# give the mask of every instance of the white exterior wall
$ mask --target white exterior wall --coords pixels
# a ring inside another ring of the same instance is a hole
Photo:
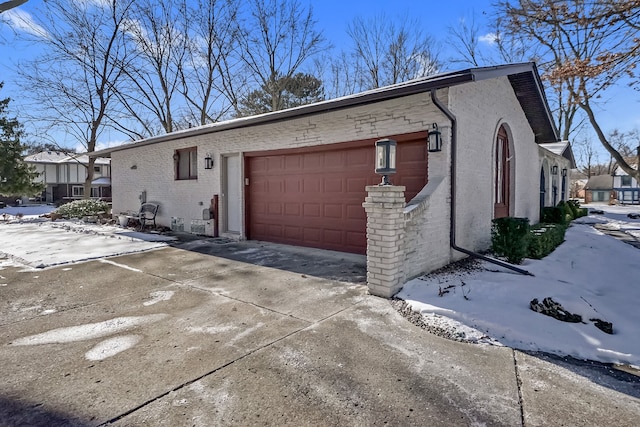
[[[113,214],[138,209],[140,192],[146,191],[146,200],[160,203],[157,221],[159,225],[170,226],[172,217],[183,218],[186,232],[191,219],[202,219],[202,210],[208,207],[214,194],[220,194],[222,204],[225,199],[221,193],[222,171],[222,157],[230,154],[279,149],[286,149],[361,140],[428,130],[433,122],[443,122],[443,115],[431,104],[429,92],[366,105],[273,123],[220,131],[143,146],[112,152]],[[198,180],[174,180],[173,150],[196,146],[198,151]],[[210,170],[204,169],[204,157],[208,152],[214,159],[214,167]],[[225,224],[224,208],[221,204],[219,223],[221,227]],[[240,194],[242,207],[244,205],[244,187]],[[246,234],[242,217],[243,229],[239,237],[244,238]]]
[[[458,133],[456,200],[457,217],[456,232],[456,243],[463,248],[476,251],[487,249],[490,245],[490,233],[494,210],[495,156],[495,145],[499,128],[504,124],[510,141],[511,167],[511,179],[510,216],[529,218],[531,223],[537,223],[539,216],[539,153],[533,132],[506,76],[457,86],[450,88],[449,109],[457,117]]]

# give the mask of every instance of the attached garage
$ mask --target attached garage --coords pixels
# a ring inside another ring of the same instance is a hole
[[[572,160],[542,148],[539,144],[559,142],[535,63],[524,63],[454,71],[313,104],[186,129],[93,153],[93,157],[112,156],[113,212],[136,210],[142,198],[160,204],[157,224],[177,230],[234,240],[253,239],[363,254],[367,256],[369,292],[389,297],[399,290],[404,280],[489,248],[492,220],[498,215],[526,217],[535,222],[539,219],[540,172],[548,156],[560,169],[571,169]],[[397,174],[391,177],[392,186],[378,186],[382,178],[374,174],[375,141],[386,138],[397,140]],[[436,129],[441,135],[439,150],[427,152],[427,136]],[[193,155],[188,176],[180,176],[180,153]]]
[[[374,173],[374,139],[360,141],[326,145],[300,149],[279,150],[264,152],[245,153],[247,238],[251,239],[356,253],[366,254],[366,216],[362,204],[366,196],[365,186],[379,184],[381,177]],[[392,136],[398,142],[397,155],[397,174],[392,177],[393,184],[406,186],[406,197],[411,200],[427,183],[427,161],[426,132]]]

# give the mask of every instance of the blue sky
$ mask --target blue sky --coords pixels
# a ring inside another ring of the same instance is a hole
[[[356,17],[368,18],[383,13],[390,19],[396,19],[406,16],[423,24],[422,30],[439,42],[441,59],[446,59],[452,55],[446,43],[449,38],[448,28],[457,26],[462,19],[473,19],[483,30],[483,35],[490,31],[490,20],[493,13],[492,0],[451,0],[445,1],[435,0],[299,0],[304,4],[311,4],[318,27],[322,30],[327,40],[338,51],[349,43],[346,33],[347,26]],[[14,32],[22,30],[11,25],[6,12],[0,15],[0,80],[5,82],[4,89],[0,93],[0,97],[11,97],[16,107],[20,102],[20,94],[14,80],[15,73],[14,68],[18,60],[37,56],[37,51],[31,46],[15,42]],[[607,105],[599,113],[605,132],[617,128],[625,132],[640,127],[640,112],[638,108],[638,92],[628,87],[621,87],[610,91],[605,99]],[[40,1],[30,0],[15,10],[25,14],[33,11]],[[450,64],[449,68],[462,68],[467,66]],[[591,136],[594,145],[600,146],[595,137]],[[109,139],[108,132],[103,138]],[[606,160],[604,153],[601,160]]]

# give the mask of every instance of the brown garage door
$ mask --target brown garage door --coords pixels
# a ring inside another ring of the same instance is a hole
[[[374,173],[374,140],[351,143],[335,144],[306,149],[247,154],[246,174],[248,178],[247,199],[247,231],[250,239],[358,253],[366,253],[366,215],[362,205],[366,195],[365,186],[379,184],[381,177]],[[391,177],[393,184],[406,186],[407,201],[416,195],[427,182],[427,163],[426,132],[394,137],[398,141],[397,156],[397,174]]]

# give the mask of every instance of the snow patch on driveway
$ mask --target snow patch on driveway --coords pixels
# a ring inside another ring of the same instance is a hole
[[[46,332],[17,339],[10,343],[10,345],[18,346],[37,345],[59,343],[68,343],[96,339],[126,331],[138,326],[159,321],[168,317],[168,314],[151,314],[153,315],[140,316],[120,317],[101,322],[54,329]]]
[[[85,353],[85,358],[92,361],[103,360],[135,346],[140,341],[142,337],[138,335],[127,335],[110,338],[101,342]]]

